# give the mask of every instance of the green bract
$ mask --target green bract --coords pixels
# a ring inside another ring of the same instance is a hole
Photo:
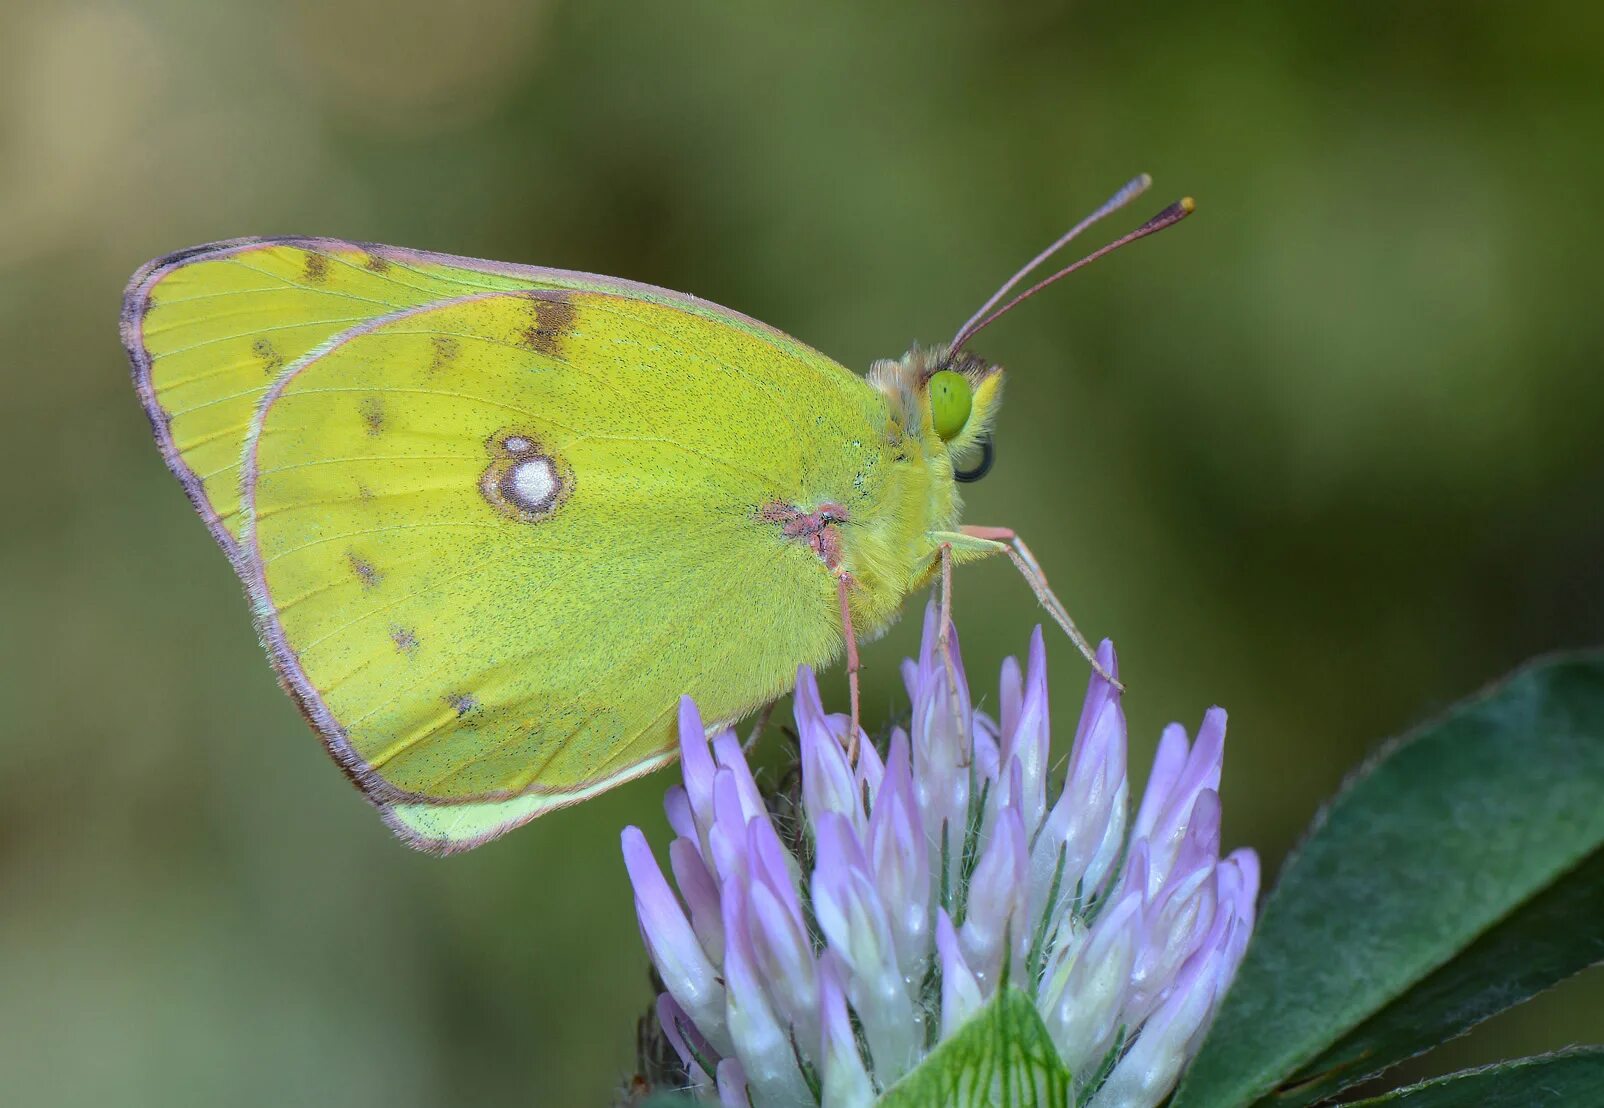
[[[877,1108],[923,1108],[932,1104],[954,1108],[987,1108],[994,1105],[1007,1105],[1011,1108],[1054,1108],[1067,1102],[1071,1088],[1070,1075],[1061,1062],[1031,999],[1018,989],[1009,986],[936,1050],[921,1065],[887,1090],[877,1103]]]

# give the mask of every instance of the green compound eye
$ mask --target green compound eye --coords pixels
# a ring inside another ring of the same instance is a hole
[[[962,374],[949,370],[943,370],[932,375],[927,384],[931,407],[933,427],[943,441],[951,440],[962,431],[970,416],[972,404],[972,392],[968,381]]]

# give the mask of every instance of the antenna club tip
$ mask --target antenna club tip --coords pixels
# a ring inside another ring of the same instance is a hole
[[[1184,196],[1179,200],[1178,205],[1181,210],[1187,213],[1193,212],[1196,208],[1196,200],[1190,196]]]

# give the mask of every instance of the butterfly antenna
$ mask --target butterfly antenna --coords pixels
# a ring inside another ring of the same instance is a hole
[[[952,348],[954,352],[980,331],[1018,305],[1061,279],[1122,247],[1173,225],[1192,213],[1196,205],[1192,198],[1185,197],[1168,207],[1134,230],[1052,274],[1014,297],[976,323],[967,324],[955,339]]]
[[[1152,178],[1144,173],[1127,182],[1102,205],[1075,225],[1014,274],[960,327],[951,345],[952,350],[958,350],[977,327],[975,326],[1012,288],[1066,245],[1098,221],[1124,207],[1150,187]]]

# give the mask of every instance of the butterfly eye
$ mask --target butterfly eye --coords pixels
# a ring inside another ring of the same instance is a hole
[[[931,376],[927,385],[934,429],[942,441],[949,441],[960,433],[968,421],[972,406],[972,392],[969,382],[962,374],[949,370],[942,370]]]

